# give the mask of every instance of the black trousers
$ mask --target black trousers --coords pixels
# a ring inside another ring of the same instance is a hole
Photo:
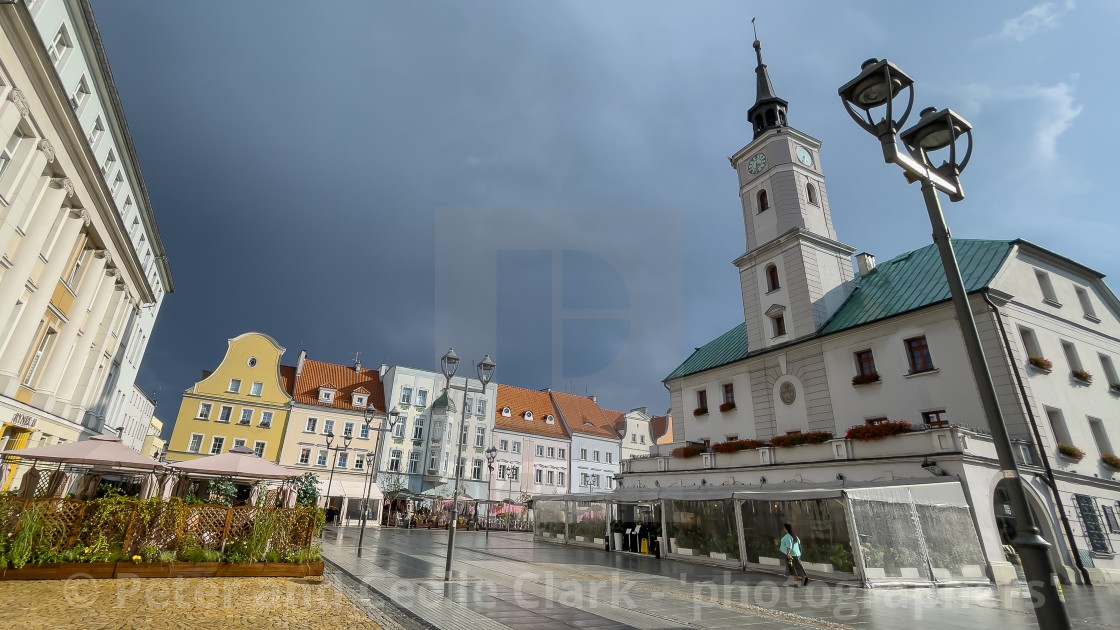
[[[790,556],[789,561],[787,563],[787,575],[804,578],[806,574],[799,557]]]

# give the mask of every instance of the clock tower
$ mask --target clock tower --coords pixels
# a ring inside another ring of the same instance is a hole
[[[747,114],[753,130],[753,140],[729,159],[737,172],[746,232],[746,253],[734,262],[740,273],[749,348],[754,351],[782,344],[815,333],[831,316],[855,287],[851,256],[857,250],[838,241],[831,217],[819,152],[822,143],[788,125],[788,103],[777,96],[762,57],[760,41],[753,44],[757,59],[757,97]]]

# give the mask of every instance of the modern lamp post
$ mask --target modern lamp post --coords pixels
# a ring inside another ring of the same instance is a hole
[[[454,463],[454,475],[455,479],[453,495],[453,506],[450,524],[448,530],[448,541],[445,571],[445,582],[450,581],[458,514],[459,484],[462,470],[459,464],[462,457],[463,440],[463,433],[466,422],[466,407],[464,403],[461,407],[461,417],[457,453]],[[462,389],[464,395],[475,392],[485,394],[487,386],[493,377],[496,366],[487,354],[477,366],[477,374],[482,386],[480,390],[470,390],[469,378],[465,378]],[[446,380],[446,388],[448,392],[448,400],[450,404],[451,380],[455,373],[460,359],[452,348],[441,358],[441,368]]]
[[[491,486],[494,468],[494,462],[496,458],[497,448],[492,445],[484,451],[486,458],[488,467],[487,488],[487,501],[486,524],[486,536],[488,539],[489,529],[489,524],[491,516],[490,500],[491,492]]]
[[[343,436],[344,440],[343,445],[339,447],[333,447],[331,446],[335,437],[332,430],[326,434],[326,444],[328,452],[334,451],[335,455],[332,459],[332,464],[327,487],[325,495],[328,509],[330,508],[330,491],[333,480],[333,476],[337,462],[337,453],[348,450],[350,444],[354,436],[348,434]]]
[[[375,478],[379,475],[381,456],[382,437],[384,433],[392,431],[398,420],[400,411],[395,407],[386,414],[387,422],[376,429],[378,433],[374,451],[374,466],[369,470],[369,477],[362,505],[362,514],[357,553],[358,558],[362,557],[362,549],[369,508],[369,498]],[[363,419],[367,429],[374,419],[376,411],[372,404],[363,411]],[[366,464],[369,468],[369,459],[367,454]]]
[[[1041,628],[1063,630],[1071,627],[1057,576],[1049,554],[1050,544],[1043,538],[1030,510],[1000,408],[994,383],[987,364],[940,202],[938,191],[947,194],[951,202],[959,202],[965,198],[959,176],[969,162],[973,146],[971,124],[950,109],[927,108],[920,113],[918,122],[908,130],[899,132],[912,109],[914,98],[913,79],[887,60],[870,59],[862,65],[860,74],[838,90],[847,111],[860,126],[880,140],[885,161],[900,165],[909,183],[920,182],[923,195],[966,349],[1013,509],[1020,523],[1013,544],[1018,550],[1034,602],[1036,617]],[[897,120],[894,116],[894,101],[905,89],[909,93],[905,110]],[[936,167],[930,155],[948,148],[948,160]],[[885,117],[876,123],[871,111],[885,106]],[[968,143],[959,162],[957,145],[962,138]],[[906,153],[899,150],[897,139],[902,140]]]

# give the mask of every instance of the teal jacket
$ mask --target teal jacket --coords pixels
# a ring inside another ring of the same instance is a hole
[[[780,552],[784,555],[788,554],[799,558],[802,554],[800,540],[795,538],[787,533],[782,537],[780,544]]]

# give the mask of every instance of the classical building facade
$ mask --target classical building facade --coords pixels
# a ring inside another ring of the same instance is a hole
[[[491,445],[497,384],[491,382],[484,393],[465,393],[460,389],[464,384],[463,376],[453,378],[450,396],[445,393],[446,378],[440,373],[399,366],[380,368],[387,404],[400,412],[398,420],[384,451],[381,470],[386,471],[385,477],[413,492],[450,497],[454,480],[453,461],[458,451],[456,434],[463,443],[461,466],[461,491],[476,499],[487,496],[485,480],[471,480],[467,474],[467,463],[483,456],[483,451]],[[472,374],[471,389],[476,390],[481,386]],[[462,421],[464,406],[467,422]],[[386,486],[382,489],[387,492],[394,489]]]
[[[648,408],[635,408],[628,412],[604,411],[621,440],[621,459],[628,459],[648,456],[655,442],[652,430],[651,418],[648,414]]]
[[[570,487],[571,473],[571,436],[563,423],[548,391],[534,391],[506,385],[498,385],[493,442],[496,449],[495,467],[490,490],[490,499],[519,501],[524,494],[533,496],[567,493]],[[471,477],[480,465],[481,479],[486,480],[485,457],[481,456],[472,462]]]
[[[571,436],[571,451],[570,493],[582,493],[609,490],[615,488],[615,477],[620,473],[621,449],[621,438],[593,395],[588,397],[552,391],[550,395],[561,420]]]
[[[236,446],[245,446],[269,461],[278,462],[280,451],[292,405],[292,382],[295,377],[295,368],[280,365],[281,358],[285,351],[274,339],[262,333],[250,332],[228,340],[227,352],[219,365],[184,393],[168,449],[167,460],[173,463],[226,452]]]
[[[734,484],[755,493],[769,484],[790,482],[808,491],[838,483],[927,482],[933,475],[958,480],[971,511],[991,579],[1001,583],[1016,577],[1003,548],[1019,523],[1001,487],[1004,481],[951,304],[941,262],[933,246],[901,254],[879,265],[866,253],[857,257],[858,275],[849,258],[855,249],[836,240],[817,140],[789,126],[785,102],[776,96],[758,44],[758,98],[750,113],[755,138],[733,157],[746,229],[747,253],[737,258],[745,321],[699,349],[666,378],[672,400],[672,445],[658,446],[657,457],[624,462],[624,487],[701,487]],[[1120,390],[1115,364],[1120,358],[1120,304],[1099,273],[1023,240],[958,241],[954,243],[1028,494],[1064,580],[1114,581],[1120,573],[1115,553],[1120,541],[1120,471],[1109,460],[1120,437],[1113,418]],[[780,438],[778,446],[763,445],[734,452],[730,443],[693,458],[669,456],[674,447]],[[917,430],[868,442],[857,435],[869,426],[907,421]],[[786,447],[813,432],[813,444]],[[930,555],[931,572],[937,577],[937,560]]]
[[[104,395],[111,383],[120,383],[120,371],[113,360],[128,347],[125,341],[139,311],[157,308],[165,293],[172,290],[171,277],[118,96],[88,2],[81,0],[45,0],[33,3],[0,4],[0,140],[5,146],[0,152],[0,423],[0,447],[14,448],[81,439],[102,432]],[[22,472],[18,466],[10,479],[0,482],[2,488]],[[130,233],[129,226],[134,220],[139,227]]]
[[[283,436],[279,459],[281,465],[303,472],[315,472],[318,476],[325,503],[350,520],[361,518],[361,503],[369,488],[372,501],[369,519],[372,524],[378,523],[381,493],[376,484],[369,486],[370,467],[376,465],[379,429],[385,420],[385,403],[379,371],[363,369],[359,362],[352,367],[308,359],[306,351],[301,351],[294,370],[291,411]],[[328,434],[333,435],[328,448]]]

